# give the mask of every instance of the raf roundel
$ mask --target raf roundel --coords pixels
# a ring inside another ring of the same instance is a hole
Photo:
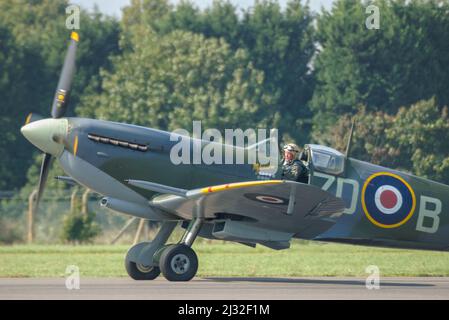
[[[409,220],[415,211],[416,205],[416,198],[413,189],[404,179],[397,175],[386,172],[381,172],[372,175],[366,180],[362,190],[362,195],[361,199],[363,209],[368,219],[374,224],[383,228],[393,228],[401,226]]]
[[[263,195],[258,195],[260,196],[256,196],[256,199],[263,202],[274,204],[283,204],[284,202],[283,200],[275,197]]]
[[[244,196],[249,199],[255,201],[264,203],[268,204],[279,205],[285,205],[289,202],[288,201],[287,199],[281,197],[264,194],[249,193],[245,193]]]

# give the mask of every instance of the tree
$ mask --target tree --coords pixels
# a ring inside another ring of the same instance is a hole
[[[113,72],[103,72],[102,94],[89,97],[84,105],[78,110],[81,114],[94,116],[98,118],[133,123],[163,129],[191,128],[193,120],[203,120],[203,128],[210,127],[221,129],[227,128],[254,127],[268,125],[265,111],[272,107],[270,95],[264,93],[263,86],[264,74],[253,66],[244,50],[233,51],[223,39],[207,39],[201,35],[178,30],[166,35],[158,35],[150,28],[142,26],[134,30],[133,37],[128,39],[132,45],[132,51],[127,51],[121,56],[114,59]]]
[[[355,114],[363,104],[368,112],[380,111],[395,115],[400,106],[408,106],[420,100],[426,100],[435,95],[437,104],[441,107],[449,103],[449,77],[442,65],[449,65],[449,46],[447,45],[449,37],[449,3],[445,1],[426,1],[422,0],[406,1],[377,0],[379,1],[340,0],[335,2],[330,12],[323,11],[317,21],[317,36],[321,49],[316,58],[314,65],[316,71],[317,84],[311,104],[315,118],[314,122],[316,135],[326,126],[335,123],[339,116],[346,114]],[[380,29],[367,30],[365,24],[368,14],[364,11],[369,4],[374,4],[380,8]]]
[[[61,234],[61,238],[64,242],[75,243],[88,243],[92,242],[95,237],[99,234],[101,230],[98,224],[94,221],[96,214],[91,211],[85,213],[81,212],[81,206],[78,204],[69,214],[65,215],[63,222],[63,226]]]
[[[299,1],[288,1],[286,11],[281,11],[279,4],[271,1],[256,1],[252,11],[245,11],[240,30],[240,46],[247,49],[257,68],[264,71],[266,76],[265,88],[277,98],[275,103],[277,110],[277,126],[286,137],[292,138],[301,144],[307,142],[309,137],[311,115],[308,104],[314,87],[314,79],[309,64],[315,52],[314,39],[314,32],[312,24],[313,18],[307,5],[303,6]]]
[[[256,1],[253,8],[243,12],[243,16],[239,18],[236,7],[227,1],[214,1],[211,7],[201,11],[189,1],[182,1],[176,6],[172,6],[165,0],[134,0],[129,7],[125,9],[122,24],[127,35],[131,34],[136,26],[141,25],[150,26],[158,35],[165,35],[175,30],[181,30],[202,34],[208,38],[222,38],[230,45],[232,50],[244,49],[256,68],[264,72],[265,76],[263,84],[265,91],[273,97],[272,104],[269,108],[262,110],[270,120],[274,127],[279,128],[283,136],[287,139],[295,139],[299,144],[308,141],[311,126],[310,121],[311,115],[308,104],[312,94],[314,85],[314,78],[309,64],[315,51],[314,40],[313,17],[307,5],[302,5],[299,0],[288,1],[286,10],[282,11],[280,5],[274,1]],[[246,126],[243,120],[239,126]],[[127,37],[123,42],[127,43]],[[127,44],[124,48],[130,48]]]
[[[425,101],[421,101],[413,105],[409,108],[401,108],[397,114],[394,125],[386,132],[392,146],[401,151],[402,155],[401,163],[410,163],[412,171],[417,175],[429,178],[449,185],[449,116],[448,107],[439,108],[435,98]]]
[[[347,115],[340,118],[335,125],[330,127],[322,135],[315,137],[318,143],[331,146],[342,152],[345,152],[353,119],[355,118],[356,122],[355,132],[352,140],[351,157],[376,164],[391,167],[397,167],[402,163],[394,161],[398,158],[398,150],[389,146],[389,141],[385,133],[385,131],[392,127],[395,120],[395,117],[379,111],[373,112],[367,112],[366,108],[362,107],[360,111],[353,117]]]
[[[351,157],[388,167],[410,172],[420,176],[444,183],[449,185],[449,116],[447,107],[440,108],[435,99],[431,99],[418,102],[407,108],[402,106],[394,116],[380,111],[368,112],[363,108],[356,114],[357,125],[353,140],[353,147],[351,151]],[[339,119],[336,124],[328,129],[322,136],[320,142],[344,151],[351,123],[349,115]]]
[[[0,101],[0,116],[4,130],[0,131],[0,151],[3,157],[0,167],[0,189],[17,189],[25,184],[28,167],[33,163],[32,154],[38,151],[20,135],[20,128],[24,123],[26,116],[31,112],[38,113],[45,117],[49,116],[50,108],[66,51],[70,32],[65,26],[67,1],[49,0],[36,0],[31,2],[23,0],[0,0]],[[82,10],[81,15],[81,39],[78,58],[78,69],[71,96],[71,106],[75,106],[86,91],[93,92],[97,90],[99,68],[108,68],[109,56],[118,53],[118,43],[119,23],[113,19],[105,17],[98,13],[89,14]],[[68,114],[73,114],[73,108]]]
[[[8,29],[3,26],[3,22],[0,19],[0,97],[1,101],[0,106],[0,116],[2,127],[0,134],[0,152],[2,155],[2,160],[0,163],[0,190],[10,189],[12,185],[23,184],[25,174],[20,170],[26,170],[28,163],[26,159],[28,154],[27,149],[18,136],[17,124],[19,115],[17,111],[25,103],[26,99],[24,96],[27,90],[27,85],[24,80],[25,72],[23,66],[25,62],[25,53],[16,45],[15,40]]]

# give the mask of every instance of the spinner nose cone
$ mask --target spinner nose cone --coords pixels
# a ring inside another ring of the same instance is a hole
[[[68,127],[68,119],[44,119],[29,123],[22,127],[21,131],[24,136],[28,140],[39,149],[46,153],[50,154],[57,157],[61,154],[64,149],[63,140],[67,137]]]

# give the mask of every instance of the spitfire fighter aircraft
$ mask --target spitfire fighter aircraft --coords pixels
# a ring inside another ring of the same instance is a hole
[[[170,150],[176,142],[171,140],[169,132],[127,124],[80,118],[65,118],[75,65],[76,52],[79,36],[73,32],[52,107],[52,118],[46,119],[31,114],[20,131],[31,143],[44,152],[38,189],[37,204],[41,198],[52,159],[56,159],[69,177],[64,177],[102,195],[101,205],[116,211],[149,220],[161,222],[161,227],[152,241],[139,243],[130,248],[125,259],[126,270],[131,278],[138,280],[153,280],[161,273],[170,281],[188,281],[195,276],[198,266],[197,256],[191,247],[197,237],[232,241],[253,247],[258,244],[277,250],[288,248],[293,238],[376,246],[441,250],[449,250],[449,186],[354,159],[349,157],[350,141],[346,155],[328,147],[310,144],[305,146],[302,160],[309,169],[307,181],[298,182],[282,179],[280,170],[270,177],[263,175],[260,167],[248,164],[239,165],[173,164],[170,160]],[[186,230],[178,244],[165,244],[178,223]]]

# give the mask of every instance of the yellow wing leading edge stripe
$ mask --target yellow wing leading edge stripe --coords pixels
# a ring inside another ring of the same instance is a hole
[[[264,180],[262,181],[252,181],[233,183],[226,184],[214,186],[203,188],[201,189],[201,193],[204,194],[216,192],[220,191],[233,189],[245,187],[250,187],[254,186],[265,185],[278,184],[283,183],[283,180]]]

